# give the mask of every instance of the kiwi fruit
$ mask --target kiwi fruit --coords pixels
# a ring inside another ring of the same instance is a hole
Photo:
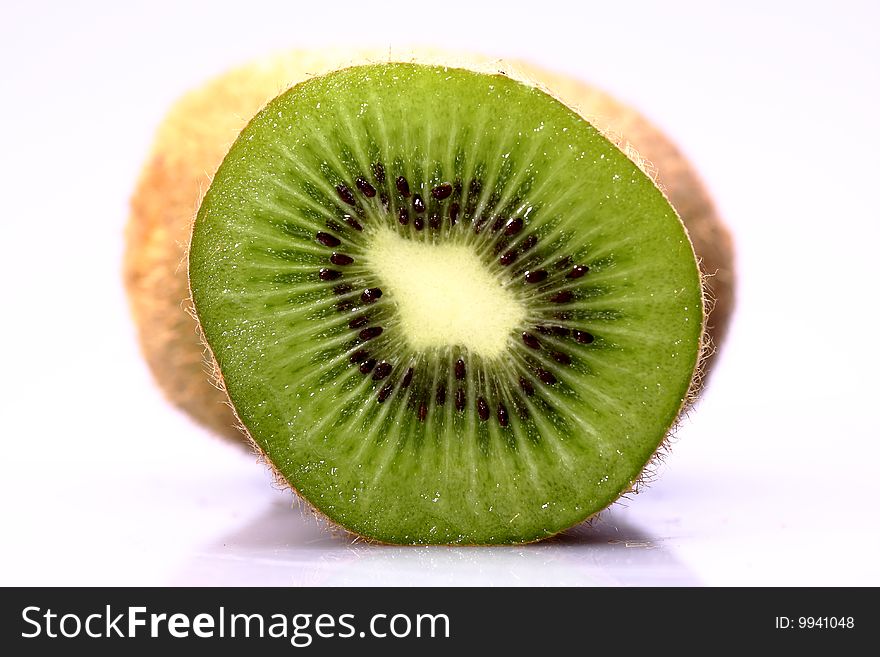
[[[243,437],[224,391],[217,384],[213,360],[207,357],[190,306],[185,257],[193,217],[216,169],[243,126],[269,100],[299,81],[356,63],[388,61],[389,52],[342,49],[293,50],[254,61],[223,74],[179,99],[162,123],[132,199],[124,266],[125,282],[143,353],[159,386],[169,400],[218,435],[243,444]],[[732,241],[698,175],[676,146],[641,114],[598,89],[573,78],[520,61],[501,61],[477,55],[421,49],[404,53],[398,59],[459,66],[490,73],[501,71],[549,91],[590,121],[646,169],[663,190],[685,224],[705,274],[704,287],[710,308],[701,373],[704,382],[725,336],[734,304],[735,283]]]
[[[279,476],[324,515],[352,532],[390,543],[504,543],[540,540],[593,515],[632,487],[695,390],[695,377],[711,337],[723,335],[732,299],[731,244],[696,176],[669,142],[633,111],[588,87],[548,74],[525,73],[530,83],[476,69],[386,62],[340,69],[338,59],[297,53],[235,71],[185,98],[165,121],[133,202],[125,275],[147,358],[169,396],[201,421],[226,434],[238,422]],[[191,219],[210,176],[224,157],[193,225],[189,267],[192,296],[219,387],[207,385],[196,322],[188,313],[185,253]],[[614,146],[622,143],[646,143],[669,198],[690,212],[683,217],[710,277],[702,282],[687,234],[641,158]],[[561,99],[581,96],[580,113],[606,117],[603,133],[533,83],[544,79]],[[717,304],[708,333],[703,330],[706,280]],[[289,81],[300,82],[264,107],[228,148],[248,118]],[[305,71],[334,71],[305,80]]]
[[[701,275],[687,232],[671,205],[646,173],[575,111],[539,89],[502,75],[411,62],[353,66],[301,82],[271,101],[243,129],[216,172],[193,225],[187,264],[193,307],[233,408],[247,433],[279,475],[324,515],[357,534],[389,543],[493,544],[531,541],[550,536],[593,515],[631,488],[686,404],[703,347],[704,304]]]

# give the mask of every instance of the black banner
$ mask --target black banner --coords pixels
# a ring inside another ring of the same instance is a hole
[[[814,650],[855,648],[878,636],[878,613],[871,589],[585,589],[451,589],[345,589],[339,588],[255,589],[46,589],[4,589],[2,605],[2,645],[8,655],[36,649],[36,654],[57,654],[70,649],[85,649],[90,655],[117,654],[130,648],[161,649],[163,655],[188,654],[196,647],[231,654],[254,648],[261,654],[335,654],[350,648],[378,649],[388,654],[412,653],[437,654],[450,649],[508,651],[512,654],[575,647],[584,651],[649,650],[656,645],[672,650],[767,649],[809,647]]]

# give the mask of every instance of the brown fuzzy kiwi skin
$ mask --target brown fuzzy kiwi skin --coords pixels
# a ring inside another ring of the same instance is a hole
[[[312,76],[358,63],[389,61],[418,61],[504,74],[544,88],[593,123],[621,147],[657,181],[684,222],[705,275],[707,298],[714,300],[701,373],[707,373],[714,353],[726,334],[734,298],[733,248],[731,239],[698,176],[675,145],[641,115],[602,92],[576,80],[520,62],[503,62],[483,57],[424,50],[395,54],[385,51],[322,50],[286,52],[225,73],[178,100],[163,121],[132,198],[126,240],[124,279],[141,346],[151,371],[167,398],[202,424],[220,435],[242,443],[242,429],[228,400],[210,354],[205,349],[189,299],[186,258],[192,223],[203,195],[229,147],[250,118],[270,100],[289,87]]]

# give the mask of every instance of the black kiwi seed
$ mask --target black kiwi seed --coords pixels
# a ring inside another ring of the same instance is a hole
[[[589,270],[589,267],[584,265],[577,265],[565,276],[570,279],[574,279],[579,278],[586,274]]]
[[[347,204],[352,206],[356,206],[356,201],[351,189],[346,186],[347,185],[341,183],[336,186],[336,190],[341,200]]]
[[[455,202],[450,205],[449,213],[450,219],[450,224],[454,226],[457,222],[460,210],[460,205]]]
[[[418,409],[418,417],[419,421],[423,422],[426,420],[427,412],[427,406],[424,402],[420,402]]]
[[[378,381],[384,379],[391,373],[392,369],[392,365],[385,361],[378,363],[373,373],[373,379]]]
[[[345,254],[334,252],[330,257],[330,263],[340,266],[344,266],[352,264],[354,262],[353,258]]]
[[[340,245],[340,240],[334,236],[324,232],[318,232],[316,235],[316,240],[324,246],[333,247]]]
[[[366,325],[369,321],[367,316],[363,315],[355,318],[350,321],[348,325],[350,329],[355,329],[360,328]]]
[[[482,230],[488,219],[488,218],[484,216],[479,219],[474,225],[474,234],[480,234]]]
[[[359,333],[359,339],[366,341],[378,337],[383,331],[383,327],[374,326],[373,327],[363,328]]]
[[[492,226],[492,231],[496,232],[499,230],[505,225],[506,221],[503,217],[497,217]]]
[[[507,224],[505,228],[505,235],[512,236],[518,233],[523,227],[523,219],[518,217],[510,220]]]
[[[589,344],[594,341],[594,337],[591,333],[584,331],[578,330],[574,330],[573,335],[576,341],[581,344]]]
[[[429,220],[429,225],[431,229],[439,229],[441,225],[441,219],[440,215],[435,213],[436,214],[432,214]]]
[[[566,327],[560,326],[552,326],[552,333],[558,337],[568,337],[570,333],[570,329]]]
[[[383,403],[390,395],[393,390],[393,384],[387,384],[382,388],[378,394],[377,399],[378,403]]]
[[[376,360],[373,358],[369,358],[361,364],[359,369],[361,373],[365,375],[370,373],[376,365]]]
[[[524,276],[527,283],[535,284],[543,281],[547,278],[548,274],[545,270],[535,270],[533,271],[527,271]]]
[[[536,245],[538,240],[535,235],[530,235],[522,242],[521,249],[523,253],[525,253]]]
[[[515,250],[505,252],[499,259],[499,262],[504,266],[510,265],[516,258],[517,254]]]
[[[358,231],[363,231],[363,226],[355,219],[349,215],[344,215],[344,219],[347,224],[353,228]]]
[[[370,303],[374,302],[380,298],[383,294],[381,288],[368,288],[363,291],[361,297],[362,303]]]
[[[541,345],[537,338],[533,335],[527,332],[522,332],[522,339],[525,345],[533,349],[540,349]]]
[[[553,303],[567,303],[573,300],[574,296],[573,292],[570,290],[564,290],[557,293],[550,297],[550,301]]]
[[[550,372],[546,370],[540,368],[536,370],[537,377],[544,383],[548,385],[554,385],[557,381],[556,377]]]
[[[413,207],[416,213],[422,213],[425,211],[426,207],[425,203],[421,196],[417,192],[413,197]]]
[[[489,418],[490,411],[489,407],[484,397],[480,396],[477,401],[477,409],[479,418],[481,421],[485,421]]]
[[[463,359],[459,358],[456,362],[454,368],[454,372],[456,380],[464,380],[466,373],[466,367],[465,363]]]
[[[319,276],[320,280],[325,281],[330,281],[335,280],[341,277],[342,273],[339,271],[326,268],[319,269]]]
[[[564,365],[571,365],[571,358],[566,354],[562,352],[553,352],[552,357],[558,362]]]
[[[364,350],[357,350],[350,355],[350,361],[356,364],[364,362],[369,356],[368,352]]]
[[[352,291],[353,289],[351,285],[347,283],[343,283],[336,285],[333,289],[334,294],[339,295],[343,295],[348,293]]]
[[[452,193],[453,189],[451,184],[447,183],[444,183],[435,187],[431,191],[431,195],[437,200],[442,200],[448,198]]]
[[[359,176],[355,182],[357,187],[363,194],[369,198],[374,198],[376,194],[376,190],[363,176]]]
[[[409,212],[407,208],[401,207],[398,213],[398,220],[401,225],[407,225],[409,222]]]
[[[535,393],[534,388],[530,381],[523,377],[520,377],[519,381],[520,387],[527,396],[531,396]]]
[[[380,162],[375,162],[372,167],[373,173],[375,178],[378,183],[384,183],[385,179],[385,170],[384,165]]]
[[[414,226],[417,231],[421,231],[424,227],[424,220],[421,216],[417,215],[414,219],[413,224]]]
[[[407,388],[410,384],[412,380],[414,372],[414,370],[411,366],[406,372],[403,378],[401,385],[402,388]]]
[[[456,410],[460,412],[464,410],[466,405],[466,396],[465,391],[461,388],[457,388],[455,395],[455,406]]]
[[[411,194],[409,185],[407,180],[403,176],[399,176],[396,180],[396,185],[397,189],[402,196],[408,198]]]
[[[509,422],[507,410],[504,404],[500,403],[497,410],[497,416],[498,422],[501,427],[507,427]]]
[[[445,404],[446,398],[446,388],[444,384],[439,384],[436,391],[435,400],[437,406],[441,406]]]
[[[543,325],[538,325],[540,326],[535,326],[535,330],[540,333],[546,335],[551,335],[553,332],[552,327]]]

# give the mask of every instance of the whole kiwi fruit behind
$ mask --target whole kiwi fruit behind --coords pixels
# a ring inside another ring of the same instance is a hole
[[[190,278],[198,315],[232,401],[249,435],[281,476],[330,519],[365,536],[396,543],[485,543],[535,541],[596,513],[632,485],[687,399],[702,343],[703,301],[692,250],[671,209],[642,172],[570,110],[529,85],[468,70],[388,64],[343,70],[298,86],[263,109],[233,146],[199,211],[190,257]],[[187,288],[184,259],[191,218],[209,179],[244,123],[272,96],[311,73],[337,69],[352,56],[297,53],[235,71],[185,98],[164,124],[134,200],[126,274],[147,357],[169,396],[203,422],[224,431],[236,423],[224,393],[207,385],[197,325],[184,311]],[[670,200],[678,205],[714,287],[716,341],[725,329],[732,289],[729,241],[699,183],[676,151],[638,115],[584,85],[529,69],[530,76],[588,116],[617,118],[603,123],[606,131],[621,134],[659,169]],[[419,311],[420,288],[474,267],[469,278],[455,279],[452,294],[471,294],[445,309],[453,314],[479,302],[489,313],[460,336]],[[551,211],[572,196],[597,219],[595,231]],[[585,156],[600,158],[578,175],[556,175],[555,164],[568,156],[560,139],[585,150],[565,166],[574,170]],[[545,115],[553,131],[565,124],[572,133],[524,141],[521,129]],[[641,234],[641,244],[602,233],[615,223]],[[613,184],[592,180],[592,196],[577,187],[606,166]],[[632,386],[647,382],[657,358],[656,400]],[[443,103],[446,93],[455,107],[419,117],[423,102]],[[434,136],[457,126],[464,141],[446,146]],[[629,287],[653,316],[649,323],[631,308]],[[472,288],[467,286],[485,273],[474,251],[494,278]],[[498,128],[490,119],[509,115],[513,128]],[[629,348],[632,334],[656,347]],[[589,437],[578,447],[567,442],[578,433]],[[472,497],[469,514],[454,499]],[[435,280],[414,271],[435,267]],[[493,298],[499,281],[507,297]],[[664,273],[646,275],[656,263]],[[367,107],[383,108],[370,119]]]
[[[235,441],[245,441],[225,393],[218,385],[189,305],[186,257],[192,223],[202,197],[229,147],[253,115],[277,94],[306,78],[356,63],[388,60],[388,52],[339,49],[289,51],[249,63],[223,74],[180,98],[162,122],[132,198],[123,276],[145,359],[162,391],[170,401],[215,433]],[[404,55],[399,59],[474,67],[481,70],[498,70],[540,84],[594,124],[609,137],[653,169],[657,181],[686,226],[703,271],[710,312],[707,322],[708,340],[702,370],[704,382],[724,341],[735,302],[734,250],[732,240],[699,176],[674,143],[638,112],[585,82],[520,61],[499,60],[472,54],[465,55],[421,49]]]

